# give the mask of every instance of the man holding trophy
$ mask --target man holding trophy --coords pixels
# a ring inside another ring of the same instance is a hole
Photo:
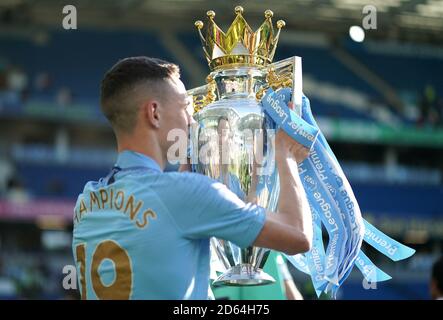
[[[73,250],[77,268],[82,299],[207,299],[209,286],[209,239],[213,237],[239,247],[241,257],[246,256],[244,251],[257,250],[254,246],[275,249],[292,255],[310,250],[312,235],[312,222],[305,194],[297,170],[296,161],[302,161],[307,155],[307,149],[280,130],[276,133],[274,151],[279,180],[278,214],[253,203],[246,203],[221,183],[197,173],[164,173],[168,150],[174,142],[168,140],[168,133],[175,128],[187,132],[191,121],[187,92],[179,77],[178,67],[162,60],[144,57],[135,57],[119,61],[104,77],[101,88],[101,104],[103,112],[109,120],[116,135],[119,155],[115,166],[108,176],[97,182],[89,182],[77,201],[74,218]],[[259,268],[251,265],[251,270],[239,270],[239,282],[260,281]]]
[[[211,297],[209,286],[210,269],[220,272],[212,286],[265,286],[276,282],[274,277],[263,270],[272,249],[283,252],[293,265],[310,276],[318,297],[323,291],[334,295],[356,265],[366,280],[372,282],[385,281],[391,277],[375,266],[360,248],[363,240],[394,261],[409,258],[415,251],[389,237],[363,219],[352,189],[331,149],[312,116],[308,99],[302,95],[301,57],[294,57],[272,63],[283,21],[277,21],[278,32],[274,34],[272,11],[266,10],[264,23],[254,33],[243,17],[243,8],[238,6],[235,10],[236,16],[226,34],[215,24],[213,11],[207,11],[208,23],[195,22],[211,70],[206,85],[187,91],[180,79],[179,68],[175,65],[156,58],[136,57],[121,60],[106,73],[101,86],[101,109],[111,124],[116,137],[119,155],[115,166],[105,178],[87,183],[76,204],[74,218],[73,247],[82,299],[207,299]],[[163,172],[167,162],[180,161],[190,172]],[[325,250],[322,233],[323,226],[330,240]],[[374,239],[383,239],[383,246]]]

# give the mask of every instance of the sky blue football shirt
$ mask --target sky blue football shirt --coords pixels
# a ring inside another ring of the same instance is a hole
[[[252,244],[263,227],[265,219],[265,209],[253,204],[246,204],[222,184],[203,175],[194,173],[162,172],[158,164],[147,156],[131,151],[125,151],[119,154],[114,174],[95,182],[88,182],[78,198],[74,212],[73,251],[77,269],[80,288],[83,297],[90,299],[207,299],[209,286],[209,238],[213,236],[231,241],[242,248]]]

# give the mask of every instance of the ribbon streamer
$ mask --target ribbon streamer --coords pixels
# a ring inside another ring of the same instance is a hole
[[[291,93],[289,89],[282,89],[276,92],[269,88],[262,100],[262,105],[265,112],[275,123],[280,128],[298,142],[310,150],[310,156],[299,165],[299,173],[308,198],[313,219],[313,248],[304,255],[286,256],[288,260],[299,270],[310,275],[318,297],[323,292],[330,292],[334,298],[338,290],[356,265],[368,282],[378,282],[388,280],[392,278],[376,266],[361,250],[363,240],[394,261],[405,259],[414,254],[415,250],[404,245],[389,237],[362,218],[359,206],[351,187],[338,161],[313,117],[308,99],[303,95],[302,112],[302,118],[290,110],[286,103],[290,101]],[[329,236],[328,246],[325,253],[323,241],[322,225],[324,225]]]

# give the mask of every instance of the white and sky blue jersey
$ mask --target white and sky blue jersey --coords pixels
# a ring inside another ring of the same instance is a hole
[[[243,248],[252,244],[263,227],[265,219],[265,209],[253,204],[246,204],[222,184],[203,175],[194,173],[162,172],[158,164],[147,156],[130,151],[120,153],[115,167],[111,174],[97,182],[88,182],[78,198],[74,213],[73,250],[82,298],[93,299],[207,299],[209,287],[209,238],[213,236],[230,241]]]

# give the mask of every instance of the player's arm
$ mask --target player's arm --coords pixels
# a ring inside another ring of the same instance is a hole
[[[297,162],[303,161],[308,156],[308,150],[290,138],[287,134],[280,130],[276,136],[276,160],[280,181],[280,189],[278,213],[271,212],[267,212],[265,223],[261,231],[255,241],[254,246],[264,247],[273,249],[284,252],[291,255],[304,252],[309,251],[312,245],[312,219],[307,198],[298,173]]]

